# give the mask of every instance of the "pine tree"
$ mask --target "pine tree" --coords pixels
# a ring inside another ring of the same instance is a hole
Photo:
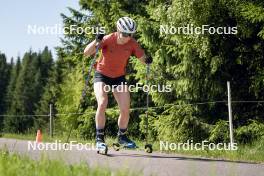
[[[10,108],[7,113],[7,114],[14,115],[19,115],[17,116],[9,116],[9,117],[5,119],[5,130],[11,132],[25,132],[25,130],[27,130],[29,126],[31,126],[32,121],[31,117],[27,117],[23,115],[30,114],[31,114],[29,111],[32,106],[30,101],[31,93],[30,87],[33,81],[32,80],[34,73],[32,73],[30,69],[30,65],[32,62],[33,55],[37,55],[35,54],[30,51],[24,55],[22,62],[22,66],[18,77],[17,78],[15,88],[13,94],[13,99]]]
[[[225,104],[212,104],[200,106],[191,106],[191,108],[184,108],[184,104],[207,101],[218,100],[226,100],[226,81],[230,80],[232,85],[233,92],[232,96],[234,100],[245,100],[264,99],[262,90],[263,84],[263,56],[264,6],[262,1],[249,1],[233,0],[225,1],[210,0],[205,2],[201,0],[195,1],[180,0],[168,1],[143,1],[139,2],[135,1],[104,1],[80,0],[80,6],[95,15],[100,24],[107,27],[108,31],[115,31],[115,23],[118,18],[122,16],[127,16],[134,17],[138,23],[138,33],[135,35],[154,59],[152,66],[152,76],[151,84],[171,84],[173,89],[172,93],[151,93],[152,99],[156,105],[177,104],[183,104],[181,107],[173,106],[173,108],[179,108],[189,114],[179,127],[189,121],[192,117],[200,116],[199,120],[214,124],[220,119],[226,119],[227,113]],[[222,35],[206,33],[202,35],[196,34],[189,35],[181,34],[165,34],[160,32],[160,26],[179,27],[188,25],[191,24],[195,27],[200,27],[203,25],[209,25],[215,27],[238,27],[238,34],[232,35]],[[250,104],[241,104],[239,105],[234,105],[235,126],[247,123],[249,118],[260,118],[263,113],[263,108],[258,108],[262,105]],[[141,65],[136,63],[135,67],[138,71],[136,75],[143,83],[145,78],[145,68]],[[173,112],[177,109],[169,109],[166,111],[167,116],[162,116],[168,123],[173,125],[175,120]]]
[[[58,71],[61,78],[61,84],[57,88],[61,91],[59,97],[56,97],[56,105],[55,107],[59,113],[75,112],[77,107],[80,102],[81,93],[84,86],[84,82],[87,75],[86,71],[91,60],[90,58],[83,58],[83,51],[86,44],[94,39],[94,35],[91,30],[86,32],[91,32],[87,34],[85,33],[79,34],[75,32],[66,34],[62,40],[62,46],[57,47],[57,52],[59,57],[57,63],[59,67]],[[68,8],[72,16],[67,16],[61,13],[65,27],[76,26],[85,28],[86,27],[97,26],[94,18],[90,16],[71,8]],[[83,110],[85,110],[89,106],[93,108],[94,104],[94,100],[91,99],[92,89],[89,85],[88,88],[86,99]],[[73,122],[74,117],[70,116],[65,116],[60,118],[62,128],[68,128]],[[54,96],[54,93],[45,92],[48,99],[49,96]],[[47,106],[48,101],[43,101],[43,105]],[[42,107],[45,109],[48,107]]]
[[[22,61],[21,70],[20,67],[20,61],[19,59],[12,73],[13,77],[9,85],[8,102],[10,102],[9,108],[7,114],[17,116],[8,116],[5,120],[5,130],[11,132],[25,132],[33,129],[35,117],[33,116],[36,109],[39,103],[48,79],[48,73],[52,64],[52,57],[50,52],[47,47],[46,47],[42,53],[37,53],[30,51],[25,54]],[[25,116],[30,115],[32,116]]]
[[[19,56],[16,61],[16,64],[10,64],[13,65],[12,68],[11,72],[10,79],[7,90],[6,102],[6,106],[7,110],[11,108],[10,107],[12,103],[13,98],[14,96],[13,97],[14,92],[17,79],[18,78],[21,67],[21,63],[20,58]],[[13,63],[13,62],[14,61],[10,62]]]
[[[10,77],[10,72],[12,65],[13,64],[9,64],[6,62],[6,58],[5,54],[1,53],[0,54],[0,98],[0,115],[4,114],[6,110],[6,104],[5,99],[6,97],[7,87]],[[2,129],[3,117],[1,116],[0,119],[0,129]]]
[[[42,93],[41,98],[35,111],[35,114],[43,114],[41,115],[49,114],[50,108],[49,110],[50,103],[53,107],[53,114],[56,114],[56,107],[55,105],[60,94],[60,86],[59,88],[60,80],[60,69],[58,64],[56,65],[53,64],[49,71],[48,76],[47,82]],[[46,129],[48,126],[49,119],[46,117],[36,117],[34,121],[34,127],[37,128]]]

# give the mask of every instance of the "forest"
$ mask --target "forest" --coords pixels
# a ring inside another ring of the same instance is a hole
[[[102,0],[98,1],[90,0],[79,0],[81,11],[68,7],[70,15],[61,14],[61,18],[65,27],[76,26],[84,28],[99,27],[104,27],[106,34],[116,32],[116,21],[123,16],[129,16],[137,22],[137,32],[134,37],[153,59],[150,72],[150,84],[155,85],[159,84],[172,86],[172,92],[150,92],[149,127],[149,134],[152,141],[162,140],[166,141],[183,142],[189,140],[198,141],[207,140],[213,142],[229,142],[228,110],[227,105],[227,81],[230,81],[231,87],[234,133],[235,141],[239,143],[251,143],[264,136],[264,24],[264,2],[260,0],[162,0],[122,0]],[[95,39],[95,34],[91,32],[73,32],[64,34],[60,46],[55,47],[57,56],[53,56],[49,48],[45,47],[42,51],[36,52],[30,50],[20,57],[12,59],[9,64],[4,53],[0,53],[0,133],[35,133],[38,128],[45,132],[49,132],[49,123],[50,103],[53,110],[55,134],[67,135],[69,129],[73,127],[73,136],[85,139],[95,139],[95,125],[94,118],[97,105],[93,90],[93,82],[90,80],[84,101],[79,112],[76,112],[92,58],[83,57],[83,51],[87,44]],[[146,112],[146,92],[141,91],[131,93],[131,109],[129,127],[129,135],[140,140],[145,138]],[[207,32],[203,34],[168,34],[160,31],[161,26],[185,27],[189,25],[199,27],[205,25],[216,27],[237,27],[237,34],[211,34]],[[146,83],[146,70],[145,65],[139,62],[135,57],[131,57],[128,65],[126,78],[129,84]],[[116,102],[110,93],[108,108],[106,113],[107,121],[106,132],[107,136],[115,137],[118,129],[117,120],[119,114]]]

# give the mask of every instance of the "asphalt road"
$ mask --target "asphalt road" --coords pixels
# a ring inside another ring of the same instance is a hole
[[[221,176],[264,176],[264,164],[253,164],[245,162],[233,162],[227,161],[193,157],[173,154],[167,154],[155,152],[151,154],[148,154],[143,151],[129,150],[114,151],[110,147],[108,156],[98,155],[94,150],[78,150],[75,148],[67,151],[63,150],[51,151],[53,150],[38,150],[28,149],[28,141],[12,139],[0,138],[0,148],[6,148],[10,151],[26,155],[33,159],[39,159],[44,152],[50,159],[62,160],[70,164],[85,162],[91,166],[104,166],[109,167],[114,170],[120,168],[127,168],[130,170],[139,171],[144,173],[144,175],[171,176]]]

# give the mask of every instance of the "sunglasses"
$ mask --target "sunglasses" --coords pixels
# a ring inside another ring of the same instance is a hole
[[[127,33],[121,32],[122,36],[125,37],[132,37],[132,34],[131,33]]]

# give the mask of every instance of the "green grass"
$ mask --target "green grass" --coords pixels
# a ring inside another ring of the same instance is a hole
[[[54,176],[58,176],[56,175],[65,176],[106,176],[110,175],[121,176],[130,176],[143,175],[139,173],[131,172],[127,169],[123,169],[112,171],[108,168],[100,167],[92,168],[83,162],[84,163],[73,165],[68,165],[62,161],[54,160],[49,160],[43,155],[40,160],[32,160],[26,156],[22,156],[17,154],[10,154],[5,150],[0,150],[0,176],[21,176],[19,175],[28,176],[47,176],[45,175]]]
[[[238,145],[238,150],[233,150],[235,151],[229,150],[179,150],[163,151],[161,152],[168,153],[181,154],[190,156],[201,157],[216,159],[223,160],[238,161],[242,161],[256,163],[263,163],[264,161],[264,138],[261,139],[251,144],[243,145]],[[160,151],[160,146],[159,142],[155,142],[154,141],[153,146],[154,151]]]
[[[217,159],[221,159],[235,161],[243,161],[252,162],[263,163],[264,161],[264,138],[263,138],[250,145],[238,145],[238,150],[234,151],[224,151],[212,150],[214,151],[204,150],[199,151],[193,150],[184,151],[186,150],[161,151],[161,152],[168,153],[181,154],[190,156],[203,157]],[[3,137],[7,138],[11,138],[27,140],[35,140],[35,135],[28,134],[24,135],[19,134],[3,134]],[[46,142],[51,142],[55,140],[60,140],[64,142],[65,142],[66,137],[58,136],[53,137],[55,138],[50,138],[49,136],[44,134],[43,137],[43,141]],[[94,140],[85,140],[73,137],[69,139],[72,141],[77,141],[81,143],[94,143]],[[153,150],[156,151],[160,152],[160,146],[159,141],[157,141],[152,143],[153,146]],[[143,141],[135,140],[135,141],[139,147],[138,151],[139,150],[145,149],[144,148],[145,143]],[[116,140],[113,138],[109,138],[109,136],[106,140],[106,144],[110,145]]]
[[[264,163],[264,138],[262,138],[257,141],[251,144],[243,145],[238,145],[238,150],[231,151],[229,150],[200,150],[181,150],[161,151],[160,149],[160,145],[159,141],[158,141],[151,143],[153,146],[153,150],[156,151],[166,153],[180,154],[189,156],[200,157],[223,160],[238,161],[242,161],[256,163]],[[137,144],[141,149],[144,148],[145,143],[141,141],[135,140]]]
[[[153,150],[156,151],[164,153],[168,153],[179,154],[190,156],[201,157],[209,158],[223,160],[238,161],[242,161],[256,163],[264,163],[264,137],[251,144],[243,145],[238,145],[238,150],[231,151],[229,150],[211,150],[213,151],[207,150],[183,150],[161,151],[160,148],[160,143],[161,142],[157,141],[151,143],[153,146]],[[144,149],[145,142],[135,139],[136,144],[140,147],[139,151],[140,150]],[[107,140],[109,145],[110,144],[115,140],[111,138]]]

